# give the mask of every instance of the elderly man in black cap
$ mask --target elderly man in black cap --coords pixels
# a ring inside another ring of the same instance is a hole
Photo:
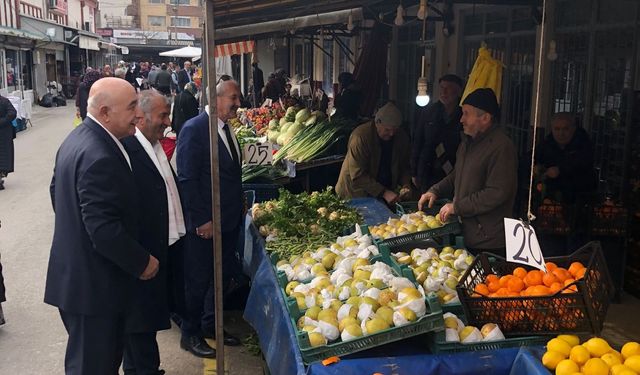
[[[453,202],[443,206],[439,213],[441,220],[446,221],[450,215],[458,215],[462,222],[463,233],[466,246],[474,253],[485,251],[505,255],[504,217],[511,217],[517,186],[517,155],[512,141],[495,125],[495,119],[499,114],[499,106],[494,92],[486,87],[474,91],[465,98],[462,104],[462,122],[465,135],[457,152],[457,161],[453,172],[423,194],[419,202],[419,210],[427,203],[431,207],[437,198],[453,197]]]
[[[441,77],[439,81],[439,100],[426,107],[419,115],[418,120],[412,133],[412,150],[411,157],[412,181],[421,193],[425,192],[433,185],[442,179],[453,170],[456,160],[456,154],[460,141],[460,134],[462,130],[460,123],[462,112],[459,104],[464,84],[461,78],[453,74],[448,74]]]
[[[410,146],[410,141],[408,136],[401,127],[402,119],[401,112],[393,103],[389,102],[378,110],[374,120],[360,125],[354,130],[350,138],[347,154],[342,166],[336,188],[336,193],[344,199],[363,197],[375,197],[383,200],[390,205],[410,195],[410,170],[409,166]]]

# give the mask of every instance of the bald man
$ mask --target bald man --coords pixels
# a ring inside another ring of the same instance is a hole
[[[137,280],[150,280],[158,273],[159,263],[137,240],[139,220],[137,208],[136,188],[129,157],[119,140],[135,133],[137,97],[133,87],[125,81],[117,78],[103,78],[94,84],[89,93],[87,118],[64,140],[57,153],[50,190],[55,216],[55,227],[47,275],[44,301],[58,308],[64,325],[69,335],[65,359],[65,375],[117,375],[123,353],[125,313],[133,302],[131,292]]]

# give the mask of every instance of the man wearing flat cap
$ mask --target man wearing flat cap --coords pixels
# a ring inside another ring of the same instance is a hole
[[[409,196],[410,190],[411,177],[409,161],[410,157],[410,140],[405,131],[401,128],[402,118],[401,112],[393,103],[389,102],[378,110],[374,120],[360,125],[354,130],[350,138],[347,154],[342,166],[339,178],[336,187],[336,192],[344,199],[364,197],[373,197],[382,199],[389,205]]]
[[[461,128],[460,121],[462,114],[459,104],[464,84],[461,78],[453,74],[446,74],[439,79],[439,100],[429,105],[419,114],[418,119],[411,135],[412,141],[411,166],[413,183],[419,189],[420,193],[424,193],[433,185],[438,182],[451,172],[456,162],[456,154],[460,141]]]
[[[516,193],[517,177],[517,155],[512,141],[495,125],[495,118],[499,116],[499,107],[494,92],[486,87],[474,91],[465,98],[462,104],[462,122],[465,135],[457,151],[457,161],[453,171],[422,196],[419,202],[419,210],[427,203],[430,208],[436,199],[452,197],[454,201],[443,206],[439,213],[441,220],[446,221],[450,215],[457,215],[461,219],[465,245],[474,253],[485,251],[505,255],[504,217],[511,217]]]

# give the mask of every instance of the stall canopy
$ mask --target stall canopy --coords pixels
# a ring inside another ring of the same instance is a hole
[[[215,50],[215,57],[221,57],[249,53],[253,52],[255,47],[255,41],[244,41],[220,45],[216,45]],[[162,52],[159,54],[160,56],[171,57],[196,58],[200,58],[202,52],[201,48],[189,46],[173,50]]]

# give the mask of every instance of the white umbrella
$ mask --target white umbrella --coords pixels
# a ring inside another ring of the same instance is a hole
[[[188,58],[199,57],[202,53],[201,48],[190,46],[185,47],[173,50],[162,52],[158,55],[168,57],[181,57]]]

